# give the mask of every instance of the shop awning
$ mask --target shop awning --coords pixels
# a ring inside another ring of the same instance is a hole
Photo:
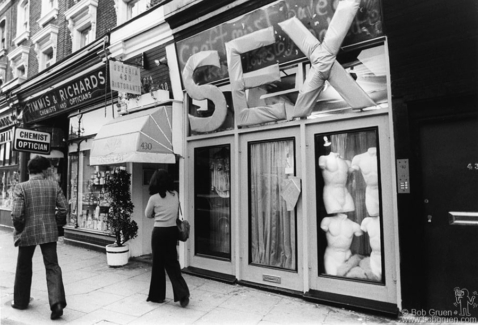
[[[127,162],[144,163],[175,163],[176,161],[172,146],[172,106],[162,106],[140,112],[122,116],[111,121],[104,125],[98,133],[93,141],[90,158],[90,165],[103,165],[123,163]]]

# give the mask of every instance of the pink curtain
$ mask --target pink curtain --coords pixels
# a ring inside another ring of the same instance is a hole
[[[250,146],[250,237],[250,248],[252,263],[289,269],[296,269],[296,220],[294,211],[287,211],[286,203],[281,195],[283,191],[283,181],[288,177],[285,173],[285,168],[293,168],[294,158],[293,140],[284,140],[282,141],[257,143]]]

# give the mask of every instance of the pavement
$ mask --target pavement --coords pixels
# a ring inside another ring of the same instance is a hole
[[[99,324],[103,325],[126,324],[221,324],[249,324],[267,325],[290,324],[397,324],[411,321],[404,319],[392,319],[314,303],[298,298],[263,291],[259,289],[229,284],[185,274],[184,277],[190,289],[191,296],[189,305],[186,309],[173,301],[171,284],[168,279],[166,301],[163,305],[146,301],[151,275],[151,265],[140,260],[130,260],[128,265],[118,268],[109,268],[104,253],[69,245],[59,241],[58,246],[58,256],[63,275],[67,304],[62,317],[54,321],[50,320],[45,271],[40,248],[36,248],[33,260],[33,277],[31,294],[32,298],[28,309],[24,310],[13,309],[10,305],[13,297],[13,288],[17,255],[17,249],[13,245],[11,228],[0,227],[0,325],[39,324]],[[417,319],[412,322],[421,323]]]

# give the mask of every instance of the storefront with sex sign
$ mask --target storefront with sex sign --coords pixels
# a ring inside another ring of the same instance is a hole
[[[175,53],[182,84],[172,84],[181,90],[188,123],[186,138],[185,210],[192,225],[192,232],[186,253],[187,272],[259,287],[273,291],[295,293],[307,299],[348,305],[393,314],[397,314],[399,302],[398,234],[395,189],[390,83],[387,39],[382,31],[381,1],[285,1],[250,3],[235,2],[214,10],[180,26],[175,17],[179,15],[173,4],[165,6],[165,15],[175,34]]]

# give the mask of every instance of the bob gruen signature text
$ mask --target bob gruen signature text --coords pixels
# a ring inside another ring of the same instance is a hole
[[[410,310],[402,310],[402,316],[400,320],[401,323],[448,323],[459,322],[474,323],[478,322],[478,317],[465,317],[459,315],[458,311],[454,310],[441,310],[431,309],[427,310],[421,309],[412,309]]]

